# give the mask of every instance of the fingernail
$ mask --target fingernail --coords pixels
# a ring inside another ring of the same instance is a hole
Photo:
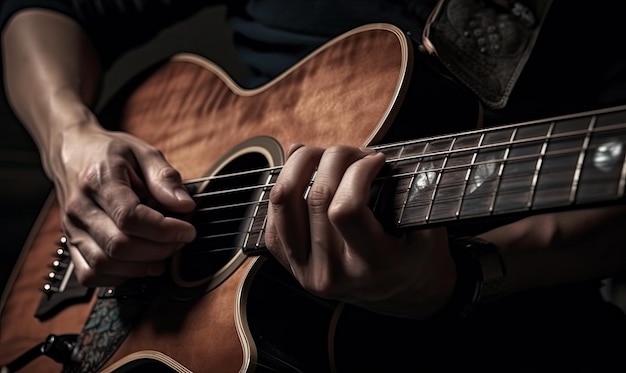
[[[185,190],[181,188],[178,188],[174,190],[174,194],[177,199],[182,202],[193,202],[193,200],[189,195],[186,190]]]
[[[186,243],[190,242],[194,240],[196,235],[195,230],[182,230],[178,232],[177,242]]]

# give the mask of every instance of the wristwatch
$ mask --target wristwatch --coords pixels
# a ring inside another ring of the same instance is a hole
[[[449,302],[440,313],[445,314],[456,314],[462,317],[468,316],[475,308],[495,302],[502,296],[506,272],[504,263],[494,244],[490,242],[474,237],[450,237],[449,246],[452,257],[456,265],[457,276],[453,294]]]

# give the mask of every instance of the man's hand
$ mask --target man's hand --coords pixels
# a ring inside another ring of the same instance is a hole
[[[79,281],[85,286],[117,285],[129,278],[159,275],[164,269],[164,261],[196,236],[194,227],[188,222],[164,215],[161,211],[183,214],[192,212],[195,204],[182,185],[180,174],[165,160],[160,152],[142,141],[126,133],[105,131],[99,125],[74,127],[61,135],[57,152],[62,158],[50,156],[47,171],[54,181],[62,212],[62,224],[68,238],[69,245]]]
[[[385,231],[368,206],[371,184],[384,164],[384,155],[370,150],[345,147],[323,149],[312,147],[292,147],[289,158],[270,194],[269,220],[266,240],[269,250],[295,277],[307,290],[319,296],[352,303],[378,312],[416,318],[427,317],[443,306],[451,295],[455,281],[455,266],[448,251],[446,229],[437,229],[417,231],[399,236],[391,236]],[[314,181],[307,190],[314,174]]]

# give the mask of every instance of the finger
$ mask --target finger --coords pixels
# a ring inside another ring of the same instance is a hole
[[[195,207],[195,203],[187,190],[183,185],[180,173],[175,169],[165,160],[160,152],[153,149],[149,151],[143,151],[137,154],[137,160],[139,167],[143,173],[146,185],[151,195],[168,210],[177,213],[187,213],[192,211]]]
[[[115,260],[130,261],[160,261],[170,257],[183,245],[178,239],[171,242],[158,242],[152,239],[146,239],[136,235],[127,234],[102,210],[87,199],[72,199],[68,205],[66,214],[63,223],[65,229],[76,237],[82,237],[90,251],[95,260],[99,259],[96,250],[104,253],[109,257]],[[172,226],[181,223],[175,219],[163,218],[170,221]],[[140,205],[136,209],[154,211],[145,206]]]
[[[112,167],[104,169],[92,169],[84,179],[82,189],[94,198],[96,202],[112,220],[118,229],[127,234],[132,235],[156,242],[165,243],[189,243],[195,238],[195,229],[190,223],[170,217],[166,217],[160,212],[140,203],[138,193],[146,189],[136,180],[138,179],[129,161],[118,159]],[[112,228],[107,223],[103,228],[91,225],[92,229],[102,231],[106,227],[106,232],[112,232]],[[75,215],[80,216],[81,205],[75,211]],[[134,190],[131,186],[131,179],[134,186]],[[99,236],[106,237],[102,232]]]
[[[68,238],[68,247],[70,251],[72,260],[75,266],[75,271],[81,284],[88,286],[94,286],[105,285],[110,286],[118,284],[127,279],[137,277],[155,276],[161,274],[165,268],[165,262],[130,262],[117,260],[113,259],[104,253],[94,241],[85,233],[75,229],[71,228],[66,231]]]
[[[341,234],[351,248],[365,248],[377,245],[371,241],[371,237],[386,237],[385,230],[375,216],[369,205],[372,183],[384,165],[385,157],[383,153],[372,153],[354,162],[348,167],[337,189],[328,213],[329,218],[334,226]],[[367,236],[362,232],[368,232]]]
[[[294,266],[300,268],[304,267],[308,259],[310,242],[309,225],[306,202],[304,197],[323,151],[322,149],[313,147],[302,147],[293,153],[283,168],[270,193],[270,206],[268,214],[268,231],[266,235],[270,242],[270,250],[274,255],[279,257],[284,256],[290,264],[292,271]],[[275,244],[280,241],[280,245]]]
[[[321,158],[317,173],[307,199],[312,241],[312,254],[317,264],[321,268],[332,266],[333,257],[341,254],[332,248],[342,244],[343,240],[336,234],[334,226],[330,223],[328,215],[330,205],[334,201],[337,190],[345,175],[346,170],[355,162],[364,157],[365,153],[358,149],[346,147],[334,147],[328,149]]]
[[[294,143],[288,148],[287,155],[287,159],[290,158],[293,153],[300,148],[304,146],[304,144],[298,143]]]
[[[87,287],[110,286],[117,286],[128,280],[128,277],[122,276],[107,275],[97,274],[89,265],[85,260],[81,253],[76,246],[68,244],[68,248],[70,251],[71,258],[74,265],[74,273],[79,283],[83,286]]]

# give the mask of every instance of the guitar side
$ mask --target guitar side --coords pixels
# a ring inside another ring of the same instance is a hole
[[[180,171],[184,179],[200,178],[226,154],[244,140],[261,136],[271,137],[284,148],[293,143],[326,146],[341,144],[359,146],[380,142],[396,119],[403,117],[400,108],[409,87],[412,64],[411,43],[401,31],[389,25],[375,24],[355,29],[331,41],[273,81],[258,89],[246,90],[239,87],[220,69],[208,61],[194,55],[178,55],[161,67],[139,86],[126,101],[120,118],[121,129],[146,141],[162,151],[169,162]],[[250,310],[246,311],[249,288],[265,265],[254,257],[242,259],[219,271],[225,273],[209,291],[193,301],[173,303],[167,294],[157,295],[128,336],[104,365],[106,371],[120,371],[148,357],[175,371],[260,371],[254,336],[248,323]],[[34,229],[33,237],[15,271],[14,280],[7,288],[0,318],[0,366],[5,365],[52,333],[80,333],[95,301],[69,306],[44,323],[32,317],[40,300],[40,279],[49,272],[46,266],[61,232],[58,206],[52,197],[48,211],[43,213],[40,226]],[[41,358],[26,366],[24,372],[61,371],[61,366],[46,358]]]

